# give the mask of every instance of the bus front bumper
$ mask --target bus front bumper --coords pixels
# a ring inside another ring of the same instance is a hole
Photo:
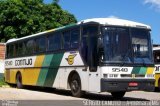
[[[138,90],[147,91],[154,91],[155,85],[154,87],[155,79],[103,79],[102,77],[101,82],[101,92],[107,92],[105,91],[110,92],[125,91],[134,91]]]

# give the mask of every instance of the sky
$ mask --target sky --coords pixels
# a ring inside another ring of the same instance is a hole
[[[160,0],[60,0],[59,3],[59,4],[62,8],[63,9],[74,15],[78,21],[91,18],[99,18],[112,17],[116,18],[125,19],[142,23],[146,24],[151,26],[152,30],[151,32],[151,36],[153,41],[153,44],[160,44]],[[54,0],[44,0],[45,3],[50,3]]]

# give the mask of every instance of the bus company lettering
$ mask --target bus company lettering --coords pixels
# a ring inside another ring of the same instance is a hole
[[[156,72],[160,71],[160,66],[156,66],[156,71],[155,69]]]
[[[12,66],[13,64],[13,62],[11,61],[5,61],[5,66]]]
[[[28,59],[25,59],[15,60],[15,66],[23,66],[32,65],[32,58]]]

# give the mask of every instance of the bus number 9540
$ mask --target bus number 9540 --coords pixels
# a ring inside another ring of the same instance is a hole
[[[112,68],[112,72],[128,72],[128,68]]]

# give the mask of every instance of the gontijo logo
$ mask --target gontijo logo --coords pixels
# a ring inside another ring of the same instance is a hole
[[[77,54],[71,54],[68,56],[69,57],[65,59],[67,60],[69,65],[72,65],[74,63],[74,59]]]

